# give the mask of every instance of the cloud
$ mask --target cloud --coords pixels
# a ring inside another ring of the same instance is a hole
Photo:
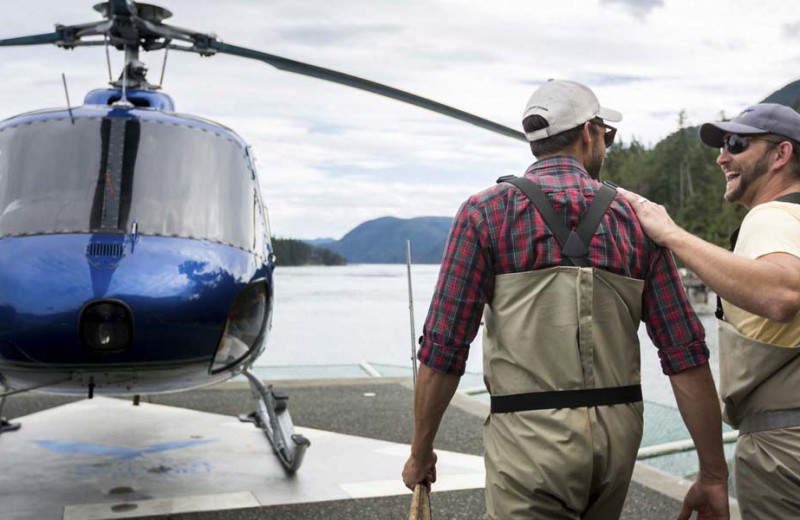
[[[784,36],[791,39],[800,40],[800,21],[795,21],[797,22],[783,24],[782,28]]]
[[[649,80],[646,77],[637,75],[618,74],[608,73],[588,73],[582,75],[577,78],[578,81],[593,86],[617,86]]]
[[[300,44],[310,46],[336,44],[378,36],[383,37],[387,35],[401,33],[404,29],[399,25],[377,24],[305,24],[296,25],[278,30],[277,34],[284,39],[295,44]]]
[[[651,11],[655,8],[664,6],[664,0],[601,0],[601,4],[617,5],[630,12],[637,20],[644,20]]]

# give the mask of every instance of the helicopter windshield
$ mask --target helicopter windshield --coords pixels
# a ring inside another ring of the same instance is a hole
[[[208,130],[173,123],[123,118],[77,118],[73,123],[68,119],[51,119],[0,129],[0,237],[37,234],[103,232],[116,233],[129,231],[133,222],[138,222],[138,234],[206,239],[253,251],[258,246],[257,233],[261,231],[257,190],[244,150],[234,141]]]

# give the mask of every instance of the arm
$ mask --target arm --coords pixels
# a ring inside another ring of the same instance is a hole
[[[411,447],[411,454],[403,470],[403,483],[411,490],[417,484],[424,481],[431,483],[436,481],[436,472],[435,465],[437,458],[433,450],[433,443],[444,413],[458,386],[460,376],[449,374],[441,374],[434,371],[423,364],[420,367],[414,395],[414,410],[415,422],[414,435]]]
[[[492,287],[493,277],[485,252],[485,226],[477,226],[473,220],[480,217],[480,212],[472,210],[466,202],[455,217],[445,250],[436,290],[426,320],[418,357],[421,362],[414,395],[415,427],[410,456],[403,470],[403,482],[411,489],[420,482],[436,482],[436,456],[433,450],[433,442],[443,415],[457,387],[466,365],[470,344],[476,335],[485,303]]]
[[[682,229],[673,221],[663,206],[650,202],[638,203],[639,196],[634,193],[619,189],[631,204],[643,228],[654,241],[670,249],[715,292],[723,299],[744,310],[780,322],[790,322],[800,310],[800,258],[786,253],[774,253],[765,255],[755,260],[742,257],[701,239]]]
[[[696,481],[686,495],[678,520],[689,520],[692,510],[697,510],[699,519],[729,519],[728,490],[728,470],[724,455],[722,443],[721,417],[718,397],[708,363],[671,376],[670,379],[679,409],[696,447],[700,466],[700,470]]]

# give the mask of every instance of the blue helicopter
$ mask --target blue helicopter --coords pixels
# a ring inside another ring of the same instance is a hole
[[[248,418],[264,431],[287,473],[298,470],[309,442],[294,431],[285,395],[266,385],[250,369],[265,349],[272,323],[274,255],[270,241],[269,224],[253,158],[246,143],[233,130],[203,118],[175,112],[173,99],[148,82],[138,52],[168,49],[208,56],[228,54],[261,61],[279,69],[364,90],[436,112],[524,142],[523,133],[425,98],[354,76],[219,41],[215,36],[163,24],[173,14],[163,7],[126,0],[112,0],[94,6],[104,20],[78,25],[57,25],[54,32],[0,40],[0,46],[53,44],[65,49],[101,45],[125,52],[125,65],[119,79],[106,88],[88,92],[81,107],[25,113],[0,122],[0,413],[7,396],[33,390],[56,394],[134,396],[181,391],[222,382],[241,374],[249,380],[257,408]],[[0,434],[20,428],[0,416]]]

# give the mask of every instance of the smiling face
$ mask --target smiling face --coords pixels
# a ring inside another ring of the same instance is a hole
[[[723,146],[718,157],[717,161],[726,177],[726,190],[724,196],[726,201],[739,203],[747,207],[751,207],[759,188],[760,181],[770,169],[768,152],[773,145],[769,141],[751,138],[749,144],[745,150],[736,154],[731,154],[727,146]]]

